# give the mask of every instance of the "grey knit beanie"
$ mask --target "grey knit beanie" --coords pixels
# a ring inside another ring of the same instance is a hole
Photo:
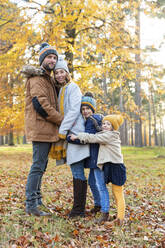
[[[65,70],[68,74],[69,73],[69,69],[68,68],[67,63],[63,58],[59,56],[58,60],[55,66],[55,69],[53,70],[61,69]]]
[[[41,65],[46,56],[48,56],[50,54],[55,54],[57,57],[58,59],[58,54],[55,48],[51,46],[47,43],[45,42],[46,43],[42,43],[40,47],[39,58],[40,67]]]

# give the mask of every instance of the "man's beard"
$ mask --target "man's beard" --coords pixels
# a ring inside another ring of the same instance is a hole
[[[50,72],[50,71],[54,70],[55,66],[55,64],[53,68],[50,68],[48,64],[43,64],[44,69],[45,69]]]

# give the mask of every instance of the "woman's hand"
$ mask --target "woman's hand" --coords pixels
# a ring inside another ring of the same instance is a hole
[[[72,134],[70,135],[69,135],[71,140],[73,141],[79,138],[77,137],[79,136],[77,136],[73,134]]]

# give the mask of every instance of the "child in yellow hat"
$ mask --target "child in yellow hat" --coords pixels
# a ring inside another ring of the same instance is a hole
[[[123,162],[123,156],[121,152],[121,145],[120,134],[118,130],[120,126],[123,122],[123,119],[121,115],[108,115],[103,118],[102,123],[102,131],[95,134],[84,133],[80,133],[76,136],[71,134],[71,140],[79,139],[83,144],[90,143],[96,143],[100,144],[98,157],[97,162],[99,173],[95,175],[96,179],[96,183],[100,194],[101,204],[101,210],[102,214],[100,218],[98,219],[97,223],[100,224],[103,222],[108,220],[109,214],[109,193],[107,196],[107,189],[106,184],[112,182],[112,190],[117,206],[117,218],[111,223],[113,224],[122,225],[125,215],[125,202],[123,190],[123,186],[126,180],[126,168]],[[100,176],[104,177],[104,183],[99,183],[103,181],[103,180],[99,180]],[[100,173],[101,169],[101,175]]]

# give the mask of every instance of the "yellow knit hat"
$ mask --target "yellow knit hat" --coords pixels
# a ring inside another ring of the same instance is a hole
[[[122,116],[120,115],[108,115],[104,117],[102,121],[103,122],[106,120],[110,122],[112,125],[114,130],[118,130],[120,126],[120,124],[121,126],[124,120]]]

